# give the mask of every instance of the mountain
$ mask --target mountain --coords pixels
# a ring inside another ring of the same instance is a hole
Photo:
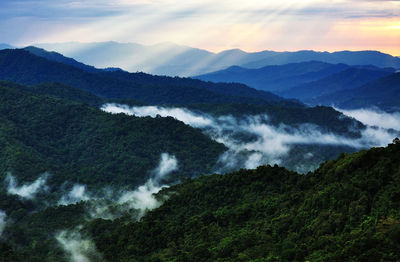
[[[133,72],[140,71],[158,75],[181,76],[191,76],[200,75],[224,69],[235,65],[247,68],[260,68],[269,65],[279,65],[311,61],[320,61],[333,64],[342,63],[350,65],[373,65],[379,67],[389,67],[400,68],[400,58],[374,51],[360,51],[356,52],[348,51],[335,52],[331,53],[327,52],[306,51],[288,52],[260,51],[262,52],[245,52],[239,49],[226,50],[218,53],[215,53],[195,48],[168,43],[147,46],[134,43],[100,42],[98,43],[84,43],[72,42],[70,43],[36,44],[35,46],[61,53],[84,63],[93,65],[100,68],[112,66],[121,68],[128,71]]]
[[[383,68],[387,67],[400,68],[400,59],[396,57],[376,51],[344,51],[332,52],[300,51],[295,52],[281,52],[264,59],[244,64],[242,64],[243,67],[254,68],[259,68],[266,65],[277,65],[291,63],[295,63],[307,61],[318,61],[335,64],[340,63],[351,65],[371,65]]]
[[[346,117],[331,108],[321,107],[309,108],[295,101],[283,99],[271,93],[253,89],[241,84],[231,84],[225,83],[217,84],[188,78],[168,77],[155,76],[142,73],[130,73],[122,71],[89,73],[78,68],[53,61],[32,54],[24,50],[0,50],[0,79],[16,82],[34,87],[41,83],[58,82],[65,86],[72,86],[86,93],[81,96],[86,97],[88,92],[107,102],[115,102],[139,105],[147,104],[154,105],[168,105],[192,108],[215,115],[224,115],[235,114],[240,117],[252,114],[268,114],[270,121],[276,125],[282,123],[293,126],[298,126],[305,123],[311,123],[319,126],[322,130],[354,138],[360,136],[360,130],[364,128],[362,124]],[[65,97],[77,99],[76,90],[66,88],[70,91],[57,91],[46,94],[59,96],[64,92],[70,93]],[[76,100],[82,102],[86,102],[93,105],[96,101],[88,101]],[[355,124],[357,129],[352,128]]]
[[[1,120],[0,135],[0,177],[2,181],[5,177],[7,172],[11,172],[21,181],[34,181],[41,173],[48,172],[52,174],[49,183],[53,186],[53,190],[65,183],[82,183],[92,187],[136,186],[144,183],[148,178],[148,172],[156,166],[161,153],[166,152],[175,156],[179,162],[179,173],[174,173],[170,179],[175,180],[181,178],[209,172],[216,163],[219,155],[225,150],[224,146],[213,141],[196,129],[190,127],[172,118],[142,118],[123,115],[111,115],[89,105],[45,95],[31,93],[28,86],[23,90],[12,86],[5,87],[0,82],[0,116]]]
[[[2,81],[0,79],[0,86],[9,88],[16,89],[34,94],[46,95],[53,97],[66,99],[68,100],[82,103],[97,107],[99,107],[108,101],[92,94],[92,93],[74,88],[74,87],[69,86],[58,83],[44,83],[32,86],[28,86],[17,84],[12,82]],[[130,102],[134,102],[131,99]],[[136,103],[140,105],[140,102]]]
[[[348,155],[343,154],[337,159],[324,163],[318,170],[305,176],[294,173],[277,166],[263,166],[253,170],[241,170],[230,174],[206,176],[190,180],[162,191],[159,195],[169,197],[161,207],[150,212],[138,222],[96,220],[89,223],[86,232],[94,240],[97,249],[107,261],[127,261],[133,258],[138,261],[343,261],[398,261],[400,257],[400,192],[397,186],[399,182],[400,144],[392,144],[385,148],[377,148]]]
[[[150,46],[146,46],[135,43],[101,42],[95,43],[87,43],[69,42],[71,43],[37,44],[35,46],[61,53],[69,57],[72,57],[87,64],[90,64],[100,68],[109,66],[118,67],[131,72],[145,72],[158,75],[181,76],[189,76],[195,68],[194,61],[201,61],[204,59],[211,58],[212,53],[204,50],[181,46],[169,43],[164,43]],[[208,65],[204,65],[203,68]]]
[[[74,59],[70,58],[68,58],[56,52],[49,52],[43,49],[32,46],[30,46],[23,48],[23,49],[37,56],[43,57],[49,60],[58,62],[64,64],[73,66],[87,72],[99,72],[100,70],[92,66],[89,66],[79,62]]]
[[[290,104],[299,104],[294,102],[283,99],[271,93],[256,90],[248,87],[242,84],[217,84],[186,78],[161,77],[140,73],[129,73],[121,71],[90,73],[76,67],[49,60],[32,54],[28,51],[16,49],[12,50],[9,49],[0,51],[0,79],[11,81],[27,85],[34,85],[46,82],[57,82],[90,92],[103,98],[122,99],[133,99],[153,104],[163,104],[167,103],[174,104],[205,103],[237,102],[255,104],[260,104],[280,102]]]
[[[252,170],[243,170],[223,175],[210,175],[188,180],[160,191],[156,196],[163,204],[143,216],[138,222],[127,216],[117,218],[88,218],[84,211],[96,205],[96,200],[88,200],[73,204],[58,206],[47,206],[34,210],[38,200],[22,200],[10,195],[1,195],[0,208],[12,210],[10,217],[19,223],[9,223],[4,233],[8,243],[0,243],[0,258],[13,257],[13,261],[70,261],[69,256],[76,254],[83,259],[97,261],[217,261],[397,261],[400,257],[400,192],[397,186],[399,182],[400,143],[396,142],[385,148],[374,148],[351,154],[343,154],[337,159],[324,163],[314,172],[302,176],[278,166],[262,166]],[[111,211],[105,206],[99,205],[97,207]]]
[[[298,85],[287,90],[276,92],[285,97],[298,99],[306,102],[311,99],[339,91],[357,88],[363,85],[383,77],[393,74],[395,70],[391,68],[384,69],[376,68],[351,67],[345,70],[311,82]]]
[[[2,43],[0,43],[0,50],[7,49],[13,49],[14,47],[8,44]]]
[[[375,106],[385,110],[400,110],[400,73],[395,73],[390,75],[368,83],[360,87],[348,90],[344,90],[318,97],[310,101],[315,104],[319,104],[334,105],[340,108],[352,109],[357,108],[367,108]]]
[[[276,66],[267,66],[257,69],[249,69],[237,66],[230,67],[224,70],[194,77],[205,81],[220,82],[233,82],[242,83],[257,89],[272,92],[281,92],[299,85],[314,81],[342,71],[350,67],[344,64],[331,64],[316,61],[296,63]]]

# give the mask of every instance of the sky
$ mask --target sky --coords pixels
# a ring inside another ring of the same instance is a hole
[[[134,42],[148,45],[157,43],[168,42],[200,48],[216,52],[228,49],[237,48],[247,51],[274,50],[279,51],[313,50],[324,51],[353,50],[377,50],[400,57],[400,1],[372,0],[222,0],[87,0],[80,1],[67,0],[0,0],[0,42],[20,46],[41,43],[68,42],[72,41],[87,42],[115,41],[122,42]]]

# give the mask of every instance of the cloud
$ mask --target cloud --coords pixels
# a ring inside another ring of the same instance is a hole
[[[211,119],[207,116],[193,114],[193,113],[185,109],[177,108],[166,108],[154,106],[130,107],[126,105],[112,104],[104,104],[101,109],[104,111],[115,114],[119,113],[123,113],[129,115],[134,115],[139,117],[143,117],[148,116],[155,117],[159,115],[163,117],[171,116],[189,125],[199,128],[209,126],[213,124]]]
[[[110,219],[114,219],[128,213],[135,219],[140,219],[147,211],[159,207],[162,202],[153,195],[157,193],[162,189],[168,187],[168,185],[163,184],[163,180],[170,174],[179,169],[178,162],[175,156],[165,152],[160,155],[160,159],[158,164],[154,169],[147,172],[148,180],[142,185],[133,190],[117,190],[109,188],[102,189],[95,192],[88,192],[85,185],[76,184],[58,200],[58,205],[68,205],[77,203],[81,201],[85,201],[84,205],[88,213],[88,221],[95,218]]]
[[[88,196],[86,192],[86,186],[84,185],[77,184],[73,186],[71,190],[68,194],[62,196],[58,203],[60,205],[68,205],[76,203],[82,201],[86,201],[92,198]]]
[[[171,155],[167,153],[162,153],[161,156],[160,162],[158,166],[153,172],[156,174],[157,182],[168,174],[174,171],[178,170],[178,162],[175,156]]]
[[[171,108],[151,106],[137,107],[130,107],[122,105],[112,104],[106,104],[102,106],[102,110],[112,113],[124,113],[130,115],[155,117],[157,115],[173,117],[187,124],[197,128],[201,128],[208,136],[218,142],[225,144],[230,149],[220,156],[218,172],[224,172],[239,168],[253,168],[260,165],[267,164],[281,164],[291,151],[294,145],[348,146],[357,149],[375,146],[384,146],[391,142],[395,134],[381,128],[368,127],[364,130],[361,130],[361,137],[355,139],[321,131],[321,128],[315,125],[305,123],[295,128],[283,124],[276,126],[269,124],[269,119],[267,115],[256,115],[239,118],[228,116],[213,117],[209,115],[196,113],[184,108]],[[315,159],[315,161],[321,161],[318,155],[308,154],[308,159]],[[310,164],[309,170],[316,167],[319,163]],[[304,166],[298,167],[304,170]]]
[[[101,255],[97,251],[95,245],[92,241],[88,239],[84,239],[79,232],[79,226],[76,230],[70,231],[65,230],[61,231],[56,235],[56,239],[63,249],[68,255],[70,262],[83,262],[98,261],[102,261]]]
[[[1,210],[0,211],[0,238],[2,234],[6,225],[6,217],[7,217],[5,212]]]
[[[47,189],[46,182],[50,174],[46,173],[42,175],[36,180],[30,184],[23,184],[22,186],[18,186],[16,178],[11,174],[9,173],[6,178],[6,183],[8,183],[7,191],[9,195],[10,194],[17,195],[22,198],[30,199],[34,198],[36,194],[40,191],[46,191]]]
[[[144,185],[139,186],[136,190],[126,192],[119,198],[117,202],[121,205],[128,205],[130,209],[135,209],[140,211],[138,218],[139,219],[144,215],[147,210],[151,210],[160,206],[161,202],[155,198],[154,194],[158,193],[162,189],[169,186],[165,185],[161,185],[162,179],[167,175],[174,171],[178,170],[178,162],[174,155],[170,155],[167,153],[162,153],[160,161],[158,167],[153,170],[153,177],[149,178]]]
[[[75,203],[81,201],[87,201],[86,206],[88,212],[91,220],[95,218],[114,219],[118,217],[122,214],[132,210],[135,215],[134,219],[138,220],[149,210],[159,207],[162,203],[153,196],[168,185],[161,185],[163,179],[172,172],[178,170],[178,162],[175,156],[165,153],[161,153],[159,164],[150,173],[150,177],[145,184],[132,191],[114,192],[111,190],[104,190],[102,197],[96,197],[86,191],[86,186],[78,184],[74,185],[70,191],[60,199],[59,204],[66,205]],[[94,243],[89,239],[82,237],[80,231],[82,227],[79,226],[73,230],[63,230],[57,233],[55,237],[58,242],[67,254],[71,262],[79,262],[102,261],[102,257],[97,251]],[[0,227],[1,225],[1,212],[0,214]],[[115,195],[119,195],[116,200]]]
[[[346,115],[354,118],[366,125],[372,126],[376,126],[382,128],[400,130],[400,112],[388,113],[378,109],[361,109],[353,110],[335,109]]]

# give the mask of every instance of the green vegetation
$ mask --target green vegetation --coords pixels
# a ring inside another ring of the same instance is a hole
[[[174,179],[210,172],[218,157],[226,148],[222,145],[212,141],[200,131],[190,127],[172,118],[144,118],[132,117],[121,114],[113,115],[101,111],[91,106],[62,99],[33,94],[0,86],[0,178],[4,178],[6,172],[11,172],[24,182],[32,181],[45,171],[53,174],[50,180],[53,185],[60,185],[67,181],[73,183],[79,182],[93,187],[110,186],[128,186],[133,187],[142,183],[147,179],[149,171],[156,167],[161,153],[166,152],[175,155],[179,162],[179,172],[173,173]]]
[[[93,221],[88,228],[99,249],[107,261],[400,261],[400,192],[398,188],[400,176],[400,144],[396,144],[348,155],[343,154],[340,158],[326,163],[313,173],[299,175],[276,166],[265,166],[252,170],[241,170],[232,174],[205,176],[172,187],[160,193],[170,197],[160,208],[150,212],[139,222],[126,224],[122,221]]]

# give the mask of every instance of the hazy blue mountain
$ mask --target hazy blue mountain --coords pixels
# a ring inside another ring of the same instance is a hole
[[[116,68],[110,68],[100,69],[96,68],[93,66],[87,65],[77,61],[74,59],[67,57],[66,57],[59,53],[55,52],[49,52],[44,49],[35,47],[33,46],[30,46],[23,48],[24,49],[35,55],[40,56],[53,61],[59,62],[63,64],[74,66],[74,67],[79,68],[87,72],[92,72],[92,73],[104,71],[117,71],[122,69]]]
[[[299,85],[314,81],[349,68],[349,66],[344,64],[331,64],[315,61],[309,61],[311,62],[294,63],[276,66],[267,66],[257,69],[249,69],[237,66],[233,66],[223,70],[195,77],[196,78],[206,81],[221,82],[234,82],[243,83],[257,89],[274,92],[283,91]]]
[[[285,52],[277,53],[265,59],[262,59],[241,65],[250,68],[258,68],[267,65],[275,65],[307,61],[314,60],[329,63],[344,63],[350,65],[372,65],[383,68],[386,67],[400,68],[400,59],[396,57],[376,51],[347,51],[331,52],[300,51],[296,52]]]
[[[293,102],[287,101],[271,93],[250,88],[242,84],[219,84],[186,78],[178,78],[154,76],[142,73],[129,73],[121,71],[108,72],[90,73],[76,67],[49,60],[32,54],[27,51],[19,49],[12,50],[9,49],[0,51],[0,79],[6,80],[28,85],[34,85],[46,82],[58,82],[84,90],[100,96],[104,98],[123,99],[133,99],[153,104],[166,104],[220,103],[235,102],[257,104],[262,104],[274,102],[281,102],[293,104],[299,104]]]
[[[396,71],[392,68],[382,69],[378,68],[368,67],[366,68],[352,67],[345,70],[335,74],[333,74],[318,80],[303,84],[281,92],[276,92],[285,97],[294,98],[299,99],[303,101],[307,101],[316,97],[333,93],[338,91],[350,89],[359,87],[367,83],[389,75],[394,73]]]
[[[72,42],[68,43],[34,44],[36,46],[61,53],[66,56],[71,57],[86,64],[89,64],[99,68],[108,67],[118,67],[131,72],[140,71],[159,75],[180,76],[192,76],[199,75],[225,69],[234,65],[251,68],[260,68],[269,65],[279,65],[311,61],[315,60],[333,64],[342,63],[352,65],[374,65],[380,67],[389,67],[400,68],[400,58],[374,51],[361,51],[357,52],[347,51],[329,53],[329,52],[302,51],[294,52],[276,52],[272,51],[250,52],[245,52],[239,49],[227,50],[217,53],[210,52],[205,50],[178,45],[170,43],[165,43],[147,46],[134,43],[100,42],[98,43],[83,43]]]
[[[210,59],[213,54],[207,51],[168,43],[148,46],[132,43],[103,42],[95,43],[85,43],[69,42],[71,43],[47,44],[37,44],[36,46],[61,53],[67,56],[97,67],[118,67],[131,72],[143,72],[161,75],[180,76],[187,76],[192,75],[191,70],[196,70],[193,68],[200,65],[200,61]],[[205,64],[203,67],[209,66]]]
[[[5,49],[10,49],[14,48],[14,47],[8,44],[2,43],[0,43],[0,50]]]
[[[388,110],[400,110],[400,73],[395,73],[371,82],[360,87],[348,90],[344,90],[316,98],[310,101],[315,104],[335,105],[341,108],[361,108],[375,106]]]

